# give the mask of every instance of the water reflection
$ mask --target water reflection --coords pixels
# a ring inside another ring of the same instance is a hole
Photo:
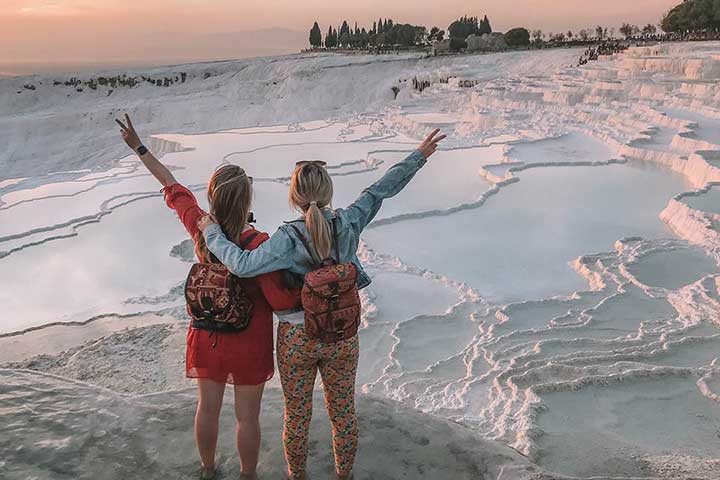
[[[664,170],[621,165],[601,167],[558,167],[529,170],[521,174],[521,181],[505,188],[480,208],[446,217],[434,217],[370,229],[365,236],[373,248],[401,257],[405,261],[468,283],[492,300],[503,302],[532,298],[543,298],[588,288],[586,282],[574,272],[568,263],[579,256],[590,252],[611,251],[616,240],[622,237],[636,235],[648,238],[673,236],[658,216],[671,197],[688,187],[683,177]]]

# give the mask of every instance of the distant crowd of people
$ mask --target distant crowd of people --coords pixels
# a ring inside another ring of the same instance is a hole
[[[612,55],[627,50],[630,46],[626,43],[614,40],[612,41],[604,41],[597,45],[589,47],[583,54],[578,62],[578,66],[586,65],[588,62],[598,60],[601,55]]]
[[[720,32],[712,31],[689,31],[687,32],[663,33],[659,34],[649,35],[629,36],[626,41],[634,43],[663,42],[674,42],[697,41],[711,41],[720,40]]]
[[[713,41],[720,40],[720,32],[716,31],[692,31],[688,32],[681,32],[662,35],[657,36],[662,38],[658,41]]]
[[[650,43],[673,42],[702,41],[715,41],[720,40],[720,32],[710,31],[693,31],[687,32],[667,33],[650,35],[632,36],[622,41],[618,40],[607,40],[595,45],[588,47],[579,60],[578,66],[585,65],[591,61],[598,60],[601,55],[610,55],[618,53],[628,49],[632,45],[642,46]]]
[[[416,75],[412,80],[413,88],[417,91],[421,93],[422,93],[424,89],[430,87],[431,83],[429,80],[419,80]]]

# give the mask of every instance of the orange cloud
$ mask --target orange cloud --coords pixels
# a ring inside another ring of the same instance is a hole
[[[11,16],[26,17],[42,17],[75,16],[97,11],[107,6],[108,2],[100,0],[101,1],[92,2],[85,0],[12,0],[8,1],[4,1],[2,7],[0,7],[0,14]]]

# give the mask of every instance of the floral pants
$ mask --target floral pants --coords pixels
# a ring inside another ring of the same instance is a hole
[[[318,369],[322,378],[326,406],[332,426],[333,446],[336,470],[339,475],[350,475],[353,466],[358,442],[358,431],[354,397],[359,348],[357,335],[349,339],[333,344],[324,344],[307,336],[302,326],[280,321],[277,340],[277,359],[285,402],[285,411],[283,437],[285,453],[291,478],[302,478],[305,473],[308,451],[308,436],[312,412],[313,389]]]

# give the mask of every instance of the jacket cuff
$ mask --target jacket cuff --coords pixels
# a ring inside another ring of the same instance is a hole
[[[414,160],[421,168],[426,162],[427,164],[427,160],[425,157],[420,151],[421,150],[415,150],[410,156],[410,158]]]

